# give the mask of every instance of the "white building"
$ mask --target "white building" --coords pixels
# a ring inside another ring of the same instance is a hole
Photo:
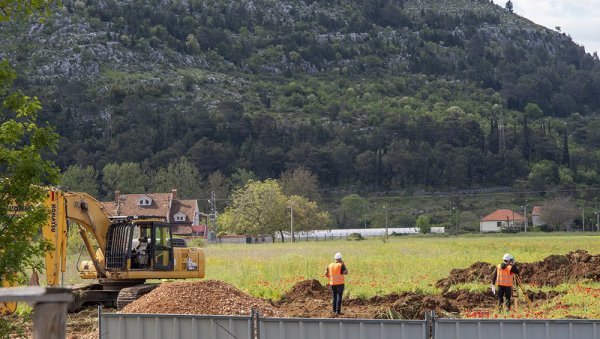
[[[500,232],[504,228],[509,228],[518,227],[523,224],[525,220],[524,216],[509,209],[499,209],[483,217],[480,222],[480,232]]]

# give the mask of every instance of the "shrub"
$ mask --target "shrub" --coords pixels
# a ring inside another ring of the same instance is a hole
[[[350,233],[347,238],[348,241],[359,241],[364,240],[364,237],[359,233]]]

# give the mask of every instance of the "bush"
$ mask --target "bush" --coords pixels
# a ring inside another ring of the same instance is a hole
[[[358,241],[365,240],[363,236],[359,233],[352,233],[348,235],[347,240],[350,241]]]
[[[416,222],[416,226],[422,234],[426,234],[431,232],[431,226],[430,217],[425,215],[422,215],[417,218]]]

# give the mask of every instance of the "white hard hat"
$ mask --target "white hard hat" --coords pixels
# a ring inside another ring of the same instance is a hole
[[[342,259],[342,257],[341,252],[340,254],[339,252],[335,254],[334,258],[337,260]]]
[[[507,253],[505,255],[504,253],[503,259],[504,261],[508,261],[513,260],[513,256]]]

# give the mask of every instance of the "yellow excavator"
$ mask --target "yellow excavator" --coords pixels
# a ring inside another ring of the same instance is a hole
[[[78,270],[82,279],[96,279],[98,283],[72,289],[76,299],[68,309],[73,312],[86,303],[100,303],[120,309],[155,288],[158,284],[145,284],[146,280],[167,279],[203,278],[205,274],[205,257],[202,249],[196,248],[181,247],[181,242],[171,236],[171,228],[162,218],[137,216],[110,216],[101,203],[86,193],[64,191],[52,188],[47,191],[45,203],[49,211],[49,218],[42,230],[43,237],[52,244],[52,250],[45,254],[45,271],[47,287],[58,287],[63,285],[63,277],[67,267],[67,250],[68,228],[76,226],[91,259],[79,263]],[[13,305],[0,305],[0,313],[9,313]]]

